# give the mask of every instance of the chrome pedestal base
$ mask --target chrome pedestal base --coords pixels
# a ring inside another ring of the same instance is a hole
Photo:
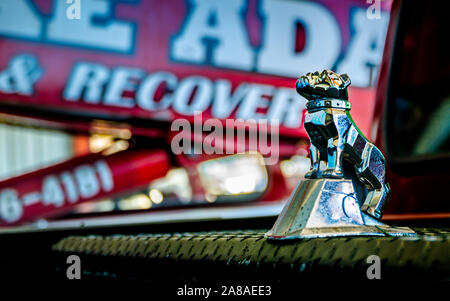
[[[311,179],[303,181],[297,186],[281,213],[272,229],[266,234],[266,238],[273,239],[292,239],[347,236],[416,236],[415,232],[409,228],[405,227],[391,227],[381,222],[361,211],[353,185],[352,181],[348,179]]]

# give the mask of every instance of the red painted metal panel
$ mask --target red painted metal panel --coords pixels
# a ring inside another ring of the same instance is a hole
[[[130,149],[122,152],[106,156],[99,153],[78,157],[50,167],[16,177],[0,182],[0,226],[21,223],[43,217],[52,216],[63,213],[79,203],[119,195],[148,185],[151,180],[164,176],[169,168],[169,162],[167,154],[163,151],[157,150]]]
[[[81,20],[68,20],[66,14],[69,4],[46,0],[24,1],[7,0],[3,5],[3,13],[0,17],[0,110],[13,105],[17,114],[26,113],[51,119],[66,114],[59,123],[42,123],[46,125],[70,129],[72,125],[84,130],[77,118],[81,116],[93,119],[108,119],[132,122],[136,119],[170,121],[180,117],[192,119],[191,109],[196,108],[193,92],[187,82],[191,80],[204,85],[206,94],[203,105],[197,104],[204,117],[256,119],[273,117],[279,120],[281,134],[293,136],[305,136],[302,121],[304,104],[292,88],[298,75],[324,67],[333,68],[343,72],[352,71],[350,66],[343,67],[345,62],[360,62],[360,73],[350,74],[354,83],[350,89],[355,110],[354,120],[361,120],[363,132],[367,134],[373,106],[373,87],[363,84],[376,75],[376,61],[370,70],[364,62],[371,58],[360,58],[361,53],[369,53],[375,44],[379,49],[368,56],[381,56],[382,46],[374,43],[373,28],[378,26],[384,38],[382,21],[386,19],[390,1],[382,1],[382,20],[368,20],[366,15],[369,5],[365,0],[347,0],[337,2],[333,0],[307,1],[213,1],[221,10],[211,13],[211,22],[232,33],[221,32],[217,35],[233,35],[236,44],[225,60],[219,57],[217,46],[226,43],[219,38],[210,43],[219,43],[208,48],[200,42],[201,46],[209,49],[198,62],[190,58],[180,58],[175,43],[184,33],[204,1],[160,1],[156,0],[120,2],[81,0]],[[285,64],[286,72],[263,67],[272,61],[279,62],[285,56],[281,49],[264,56],[264,52],[284,46],[294,48],[292,56],[303,55],[311,57],[302,64]],[[159,74],[174,81],[166,90],[161,86],[150,94],[149,82]],[[299,16],[283,28],[276,21],[277,14],[288,15],[289,7],[285,4],[293,5]],[[238,36],[242,38],[253,58],[248,66],[243,63],[233,65],[229,60],[238,60],[246,53],[237,44]],[[246,87],[250,87],[235,107],[231,106],[232,96]],[[278,44],[269,38],[272,30],[284,38]],[[217,113],[221,97],[226,97],[225,112]],[[116,36],[108,37],[113,26],[120,27]],[[76,88],[77,80],[84,80],[84,89]],[[303,11],[312,11],[314,19],[309,18]],[[177,98],[184,100],[186,105],[175,104]],[[167,96],[167,105],[160,103],[163,95]],[[222,17],[227,17],[225,27],[220,22]],[[204,31],[215,31],[205,25]],[[232,18],[237,11],[240,18]],[[154,96],[156,104],[148,100]],[[359,103],[363,104],[360,110],[356,110]],[[306,71],[305,62],[311,66]],[[370,39],[360,40],[369,35]]]

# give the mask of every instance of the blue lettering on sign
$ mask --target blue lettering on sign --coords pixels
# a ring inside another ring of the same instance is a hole
[[[0,5],[0,36],[31,41],[79,47],[130,54],[134,52],[134,48],[136,36],[136,24],[130,21],[119,20],[113,15],[117,4],[123,2],[134,4],[138,2],[137,0],[85,0],[80,3],[80,18],[68,18],[67,11],[73,4],[60,0],[54,0],[52,13],[47,16],[41,14],[32,0],[1,0]]]
[[[248,4],[246,0],[187,0],[187,15],[180,29],[171,37],[169,57],[172,61],[200,65],[211,65],[215,67],[290,77],[296,77],[311,71],[331,68],[340,70],[349,74],[352,79],[354,86],[365,87],[372,85],[382,56],[389,16],[387,12],[380,13],[380,18],[371,20],[366,17],[366,8],[353,7],[349,22],[352,28],[350,42],[345,48],[342,44],[342,34],[337,20],[327,7],[319,3],[308,1],[265,0],[258,1],[258,16],[262,24],[260,45],[255,47],[250,43],[244,16],[248,13]],[[296,23],[302,24],[306,35],[305,47],[299,52],[295,51]]]
[[[372,86],[377,74],[382,55],[389,16],[387,12],[380,12],[377,18],[367,19],[367,8],[355,6],[350,10],[350,42],[343,46],[341,29],[333,13],[323,4],[307,1],[267,0],[258,1],[257,14],[262,23],[260,45],[251,45],[245,18],[249,11],[248,0],[185,0],[187,12],[181,27],[170,36],[168,56],[170,60],[179,63],[198,65],[211,65],[217,68],[221,68],[280,76],[293,77],[315,70],[330,68],[347,73],[352,79],[353,86],[362,87]],[[139,0],[82,0],[76,7],[79,11],[68,14],[68,9],[75,9],[76,0],[54,0],[51,15],[43,15],[32,0],[0,0],[0,36],[17,39],[129,54],[135,53],[137,23],[127,20],[118,20],[114,14],[118,3],[136,4]],[[295,50],[296,24],[301,24],[305,31],[305,47],[300,51]]]

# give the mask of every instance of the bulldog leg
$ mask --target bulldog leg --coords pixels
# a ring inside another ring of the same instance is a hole
[[[329,138],[327,150],[328,154],[328,160],[327,169],[323,173],[323,177],[336,178],[343,178],[342,163],[342,156],[344,148],[344,144],[343,140],[339,137]]]
[[[386,202],[387,202],[390,190],[389,186],[385,181],[385,160],[380,150],[371,143],[367,143],[363,152],[363,159],[358,170],[359,176],[363,181],[368,189],[368,193],[366,199],[361,208],[361,210],[377,218],[381,218],[382,210]]]
[[[386,183],[382,185],[382,187],[377,189],[369,190],[365,201],[361,207],[361,210],[378,219],[382,218],[382,211],[384,206],[388,200],[390,191],[390,186]]]
[[[331,134],[327,144],[328,159],[328,163],[327,168],[323,173],[324,177],[335,178],[343,178],[344,175],[342,169],[342,159],[347,135],[351,124],[344,110],[333,109],[329,110],[332,121],[333,127],[330,127],[329,130]]]
[[[318,176],[320,164],[320,153],[319,149],[312,144],[310,145],[311,161],[311,169],[305,174],[305,178],[315,178]]]

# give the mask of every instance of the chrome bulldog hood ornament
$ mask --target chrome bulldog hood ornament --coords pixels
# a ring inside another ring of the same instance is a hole
[[[379,221],[384,206],[389,197],[390,189],[385,180],[385,160],[381,151],[365,138],[355,124],[350,115],[351,104],[348,100],[347,88],[351,82],[347,74],[340,75],[330,70],[319,72],[309,73],[299,78],[296,83],[296,91],[308,100],[304,125],[310,139],[311,169],[304,177],[308,178],[298,184],[271,231],[267,232],[266,237],[274,239],[326,237],[354,235],[401,236],[411,236],[416,234],[410,229],[403,227],[390,227]]]

